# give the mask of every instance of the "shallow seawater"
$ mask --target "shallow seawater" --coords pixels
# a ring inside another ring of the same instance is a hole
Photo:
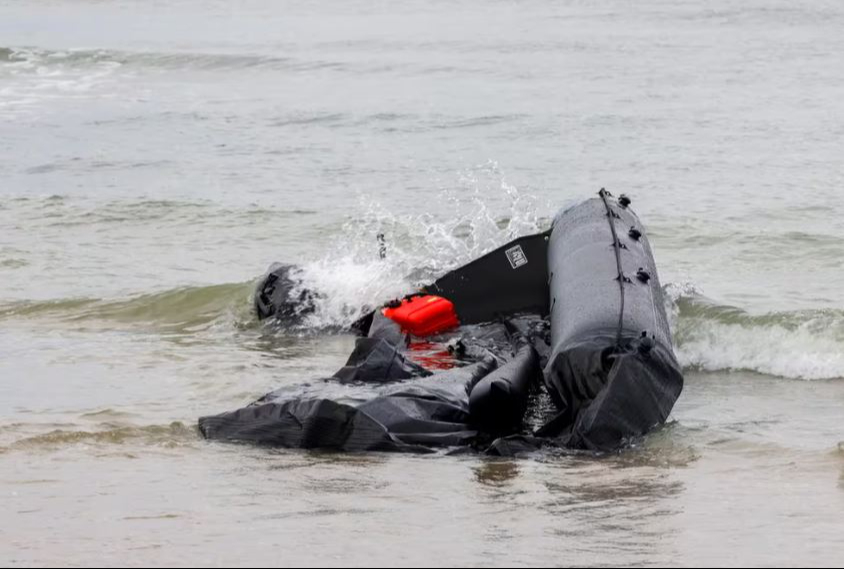
[[[844,557],[844,235],[844,6],[826,0],[726,2],[408,2],[169,2],[56,0],[37,3],[7,0],[0,7],[0,558],[3,565],[393,565],[724,566],[839,565]],[[195,428],[197,416],[240,407],[272,389],[331,374],[344,363],[355,338],[338,331],[374,303],[406,291],[519,235],[546,228],[556,211],[603,188],[630,195],[654,245],[687,385],[668,425],[620,453],[604,456],[540,454],[519,461],[439,455],[419,457],[280,451],[204,442]],[[274,261],[294,262],[324,299],[301,331],[264,328],[252,316],[250,296],[255,280]],[[379,260],[376,234],[387,236],[387,260]]]

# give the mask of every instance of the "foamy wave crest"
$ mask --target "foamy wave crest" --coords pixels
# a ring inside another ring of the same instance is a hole
[[[113,67],[146,68],[168,70],[194,69],[203,70],[220,70],[224,71],[254,68],[264,68],[278,70],[304,71],[329,68],[342,69],[344,64],[334,61],[313,60],[248,53],[231,53],[131,51],[100,49],[77,49],[55,50],[29,46],[22,47],[0,47],[0,62],[20,71],[32,71],[43,73],[60,69],[84,69],[104,66]]]
[[[844,377],[844,310],[811,310],[753,315],[739,308],[717,304],[703,296],[693,285],[675,285],[666,286],[675,340],[680,361],[684,367],[709,371],[736,370],[750,371],[789,378],[808,380],[836,379]]]

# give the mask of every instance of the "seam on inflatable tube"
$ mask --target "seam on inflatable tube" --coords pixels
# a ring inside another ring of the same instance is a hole
[[[625,278],[621,259],[620,244],[618,237],[613,215],[614,213],[609,203],[608,199],[609,193],[603,188],[598,192],[605,206],[612,236],[618,274],[618,278],[620,294],[620,302],[619,319],[616,344],[621,347],[625,306],[625,292],[624,288],[625,282]]]

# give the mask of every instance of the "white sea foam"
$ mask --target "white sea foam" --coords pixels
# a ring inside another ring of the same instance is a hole
[[[713,371],[730,370],[743,370],[796,379],[813,380],[844,378],[844,313],[836,310],[815,310],[752,315],[738,308],[717,304],[705,298],[692,284],[671,284],[666,289],[678,357],[684,367]]]

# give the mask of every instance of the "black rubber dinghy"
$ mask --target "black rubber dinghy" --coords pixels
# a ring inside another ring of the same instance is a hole
[[[243,409],[199,419],[200,432],[208,439],[244,442],[282,447],[359,451],[430,452],[442,448],[512,455],[550,447],[608,452],[664,423],[682,390],[683,377],[673,351],[663,295],[647,233],[625,197],[616,199],[602,189],[600,196],[557,214],[550,231],[524,237],[494,251],[420,289],[415,295],[435,295],[451,302],[460,326],[425,339],[426,345],[441,345],[451,360],[447,370],[432,369],[413,357],[415,339],[378,309],[353,326],[360,337],[347,363],[332,376],[272,392]],[[295,267],[277,264],[259,284],[255,299],[258,316],[290,324],[311,312],[318,298],[295,284]]]

